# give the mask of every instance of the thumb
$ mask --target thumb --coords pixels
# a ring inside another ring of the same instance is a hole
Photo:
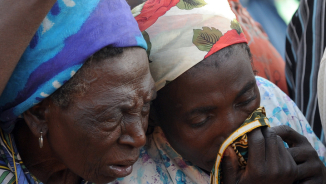
[[[222,167],[222,180],[224,184],[235,184],[237,181],[238,176],[240,172],[240,169],[238,161],[238,157],[235,152],[231,146],[228,146],[224,153],[221,165]]]

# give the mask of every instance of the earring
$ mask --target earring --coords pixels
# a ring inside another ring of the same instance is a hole
[[[40,134],[39,141],[39,147],[42,148],[43,146],[43,139],[42,132],[40,132],[41,136]]]

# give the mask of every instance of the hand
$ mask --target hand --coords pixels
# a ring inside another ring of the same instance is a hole
[[[292,156],[294,160],[298,166],[298,177],[297,179],[299,184],[326,184],[326,168],[322,161],[319,158],[315,150],[304,136],[299,134],[291,128],[287,126],[279,126],[271,128],[278,135],[286,142],[288,143],[289,147],[288,151]]]
[[[248,134],[248,142],[249,146],[248,151],[248,159],[246,168],[243,170],[241,170],[238,164],[238,159],[233,149],[229,146],[225,152],[222,162],[222,178],[224,184],[277,184],[291,184],[295,182],[297,178],[298,169],[296,164],[290,153],[286,149],[282,140],[276,133],[273,129],[266,127],[256,129],[249,133]]]

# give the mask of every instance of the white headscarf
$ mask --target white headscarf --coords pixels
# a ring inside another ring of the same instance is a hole
[[[238,22],[227,1],[215,0],[193,0],[188,2],[179,0],[167,0],[163,1],[153,0],[149,0],[133,9],[133,13],[146,40],[148,45],[148,51],[150,63],[150,69],[156,85],[157,90],[163,88],[168,82],[172,81],[208,56],[209,56],[221,49],[237,43],[246,43],[247,41]]]

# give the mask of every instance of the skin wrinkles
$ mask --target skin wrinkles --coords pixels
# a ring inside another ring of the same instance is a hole
[[[144,95],[144,99],[138,99],[135,97],[137,93],[135,90],[133,91],[130,90],[122,93],[126,94],[130,94],[131,93],[132,95],[125,97],[120,95],[120,96],[123,100],[108,101],[104,98],[102,102],[95,102],[93,103],[97,106],[93,107],[99,112],[95,116],[93,115],[88,112],[92,112],[93,106],[91,108],[87,107],[85,108],[88,110],[87,113],[82,116],[82,120],[86,118],[90,121],[97,123],[96,121],[102,121],[106,120],[107,124],[121,119],[122,117],[123,116],[125,120],[131,119],[132,120],[134,118],[128,118],[131,116],[135,116],[135,118],[138,118],[142,116],[139,112],[140,112],[144,113],[141,108],[149,109],[149,103],[153,98],[155,93],[154,88],[151,92],[146,94],[148,95]],[[103,105],[103,104],[107,104],[108,103],[112,104],[112,106],[108,107],[107,105]],[[149,114],[148,113],[149,110],[146,110],[145,114]],[[117,114],[119,115],[119,118],[116,118]],[[141,122],[144,120],[140,120],[137,122]],[[125,115],[124,117],[123,115],[124,113]],[[123,101],[122,103],[120,102]]]
[[[158,97],[154,103],[155,110],[159,107],[158,114],[160,121],[158,122],[172,147],[187,160],[191,161],[195,165],[207,171],[211,170],[214,164],[219,147],[228,136],[237,129],[254,110],[259,107],[260,101],[260,95],[256,84],[249,57],[245,52],[232,55],[228,61],[218,62],[218,58],[213,55],[203,60],[202,62],[212,62],[217,61],[219,66],[217,68],[198,65],[189,70],[170,83],[158,92]]]
[[[22,128],[15,133],[15,138],[17,141],[17,146],[25,165],[32,174],[42,181],[46,181],[58,171],[51,170],[55,165],[60,165],[60,171],[68,171],[80,180],[82,178],[88,181],[99,183],[107,183],[119,177],[126,176],[128,173],[117,175],[116,171],[112,170],[112,166],[129,166],[136,162],[139,155],[139,150],[146,142],[145,134],[147,126],[147,121],[148,113],[142,112],[144,107],[156,95],[153,93],[154,83],[149,71],[147,56],[145,50],[140,48],[124,48],[123,57],[111,58],[96,63],[97,67],[91,70],[86,80],[91,81],[88,88],[82,95],[78,94],[74,95],[71,102],[67,108],[62,109],[54,104],[50,98],[45,99],[39,104],[27,111],[24,115],[25,121],[29,128]],[[31,167],[32,163],[47,158],[55,158],[56,162],[50,164],[44,161],[43,165],[48,165],[49,171],[39,170],[43,167]],[[29,142],[34,145],[33,153],[27,152],[22,141],[30,140]],[[38,139],[40,130],[43,130],[44,146],[42,149],[38,148]],[[28,135],[27,139],[23,140],[21,135]],[[74,180],[67,183],[77,183],[80,181]],[[118,113],[120,118],[116,118],[116,113]],[[132,105],[126,108],[126,105]]]

